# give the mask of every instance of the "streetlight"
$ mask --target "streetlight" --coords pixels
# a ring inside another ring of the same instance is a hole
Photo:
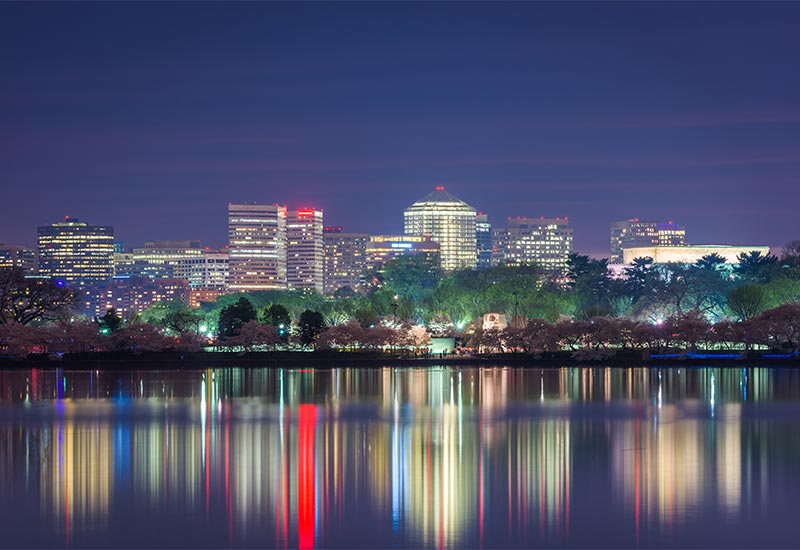
[[[397,300],[399,299],[398,295],[394,295],[394,301],[391,305],[392,310],[393,314],[393,325],[396,325],[397,321],[397,312],[398,304]]]

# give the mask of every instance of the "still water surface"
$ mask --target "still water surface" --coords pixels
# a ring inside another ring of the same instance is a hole
[[[788,369],[668,369],[576,368],[550,369],[433,367],[416,369],[215,369],[203,371],[0,371],[0,547],[142,547],[655,547],[797,547],[800,543],[800,372]]]

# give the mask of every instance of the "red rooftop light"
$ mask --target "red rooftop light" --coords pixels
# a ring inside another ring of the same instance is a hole
[[[434,188],[438,191],[442,191],[446,188],[443,186],[437,186]]]
[[[298,210],[297,212],[297,216],[300,217],[310,217],[314,215],[314,210],[312,209],[305,209],[303,210]]]

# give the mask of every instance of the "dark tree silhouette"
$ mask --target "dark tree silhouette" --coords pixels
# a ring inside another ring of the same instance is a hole
[[[24,325],[39,320],[51,320],[56,319],[65,314],[75,302],[76,298],[75,292],[53,280],[45,279],[26,279],[24,270],[20,268],[0,268],[0,324],[14,322]]]
[[[122,327],[123,321],[114,308],[107,309],[107,313],[97,320],[99,325],[101,334],[113,334],[119,331]]]
[[[777,268],[778,258],[769,254],[765,255],[758,251],[751,251],[748,253],[742,253],[737,258],[739,262],[734,268],[734,273],[743,281],[759,283],[765,282],[771,278]]]
[[[298,324],[300,342],[304,345],[313,345],[317,337],[325,328],[325,322],[321,313],[309,310],[306,310],[301,313]]]
[[[218,325],[219,336],[222,338],[229,338],[237,335],[240,329],[244,324],[257,318],[256,311],[251,302],[246,297],[240,297],[237,302],[227,306],[220,311]]]
[[[273,303],[265,309],[263,316],[264,323],[276,328],[280,337],[285,340],[288,336],[289,328],[291,325],[291,318],[287,308],[280,304]]]
[[[732,313],[741,321],[745,321],[756,316],[766,309],[768,301],[766,292],[763,287],[753,284],[744,284],[730,291],[727,297],[727,304]]]

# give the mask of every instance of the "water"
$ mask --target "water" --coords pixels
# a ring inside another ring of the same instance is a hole
[[[217,369],[202,371],[92,371],[24,370],[0,372],[0,546],[11,547],[499,547],[796,547],[800,540],[800,373],[789,369],[549,369],[435,367],[415,369]]]

